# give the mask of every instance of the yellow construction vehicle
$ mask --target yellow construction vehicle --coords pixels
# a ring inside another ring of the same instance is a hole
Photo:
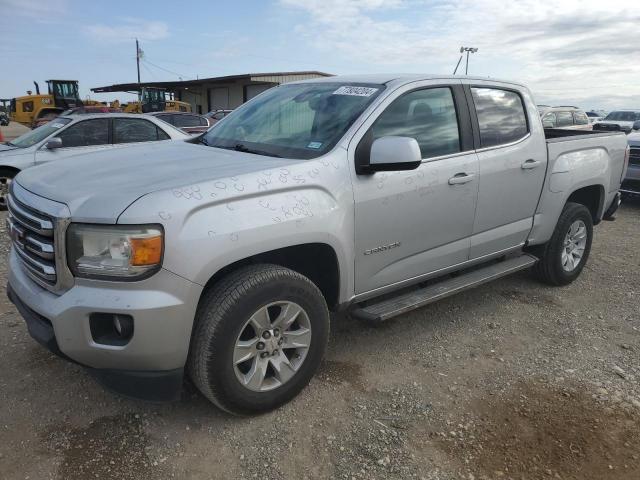
[[[34,82],[36,93],[28,91],[26,96],[18,97],[11,99],[10,106],[10,117],[12,121],[15,121],[29,127],[34,127],[38,121],[54,118],[65,110],[84,105],[78,94],[78,81],[72,80],[47,80],[48,90],[48,94],[41,94],[38,83]]]
[[[142,87],[139,101],[128,102],[126,106],[122,106],[125,113],[144,113],[164,111],[168,111],[191,112],[191,106],[189,103],[166,98],[166,91],[160,88]]]

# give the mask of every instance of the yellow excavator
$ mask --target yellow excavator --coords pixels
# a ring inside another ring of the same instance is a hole
[[[74,80],[47,80],[48,94],[41,94],[38,83],[34,81],[35,91],[35,95],[29,90],[26,96],[18,97],[11,99],[9,113],[11,120],[22,124],[29,127],[33,127],[40,121],[46,121],[54,118],[67,109],[85,105],[90,105],[101,104],[94,100],[82,101],[79,96],[78,87],[78,81]]]
[[[189,103],[170,99],[167,99],[166,91],[160,88],[142,87],[140,95],[140,101],[133,101],[121,106],[124,112],[129,113],[144,113],[166,111],[191,112],[191,106]]]

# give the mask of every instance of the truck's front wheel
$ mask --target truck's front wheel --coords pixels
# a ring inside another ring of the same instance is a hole
[[[306,386],[317,369],[325,351],[329,333],[329,317],[326,303],[319,289],[307,278],[292,270],[274,265],[253,265],[240,269],[218,282],[203,295],[197,313],[188,365],[191,378],[202,393],[220,408],[235,414],[248,414],[271,410],[290,400]]]
[[[593,234],[593,225],[590,211],[583,204],[568,202],[565,206],[560,216],[551,239],[540,251],[540,260],[534,268],[537,277],[546,283],[559,286],[571,283],[578,277],[585,265],[590,252]]]

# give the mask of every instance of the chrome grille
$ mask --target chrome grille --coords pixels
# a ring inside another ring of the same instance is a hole
[[[29,276],[39,284],[48,288],[56,285],[58,278],[55,259],[55,224],[54,219],[19,202],[13,196],[9,194],[7,204],[8,209],[7,230],[11,237],[13,248]]]
[[[630,149],[629,164],[636,165],[640,165],[640,147],[631,147]]]

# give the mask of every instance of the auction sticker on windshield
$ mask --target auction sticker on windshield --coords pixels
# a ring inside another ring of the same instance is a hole
[[[342,86],[332,93],[335,95],[344,95],[357,96],[368,97],[378,91],[378,88],[355,86]]]
[[[56,129],[60,128],[64,126],[64,124],[60,123],[55,123],[51,124],[51,127]]]

